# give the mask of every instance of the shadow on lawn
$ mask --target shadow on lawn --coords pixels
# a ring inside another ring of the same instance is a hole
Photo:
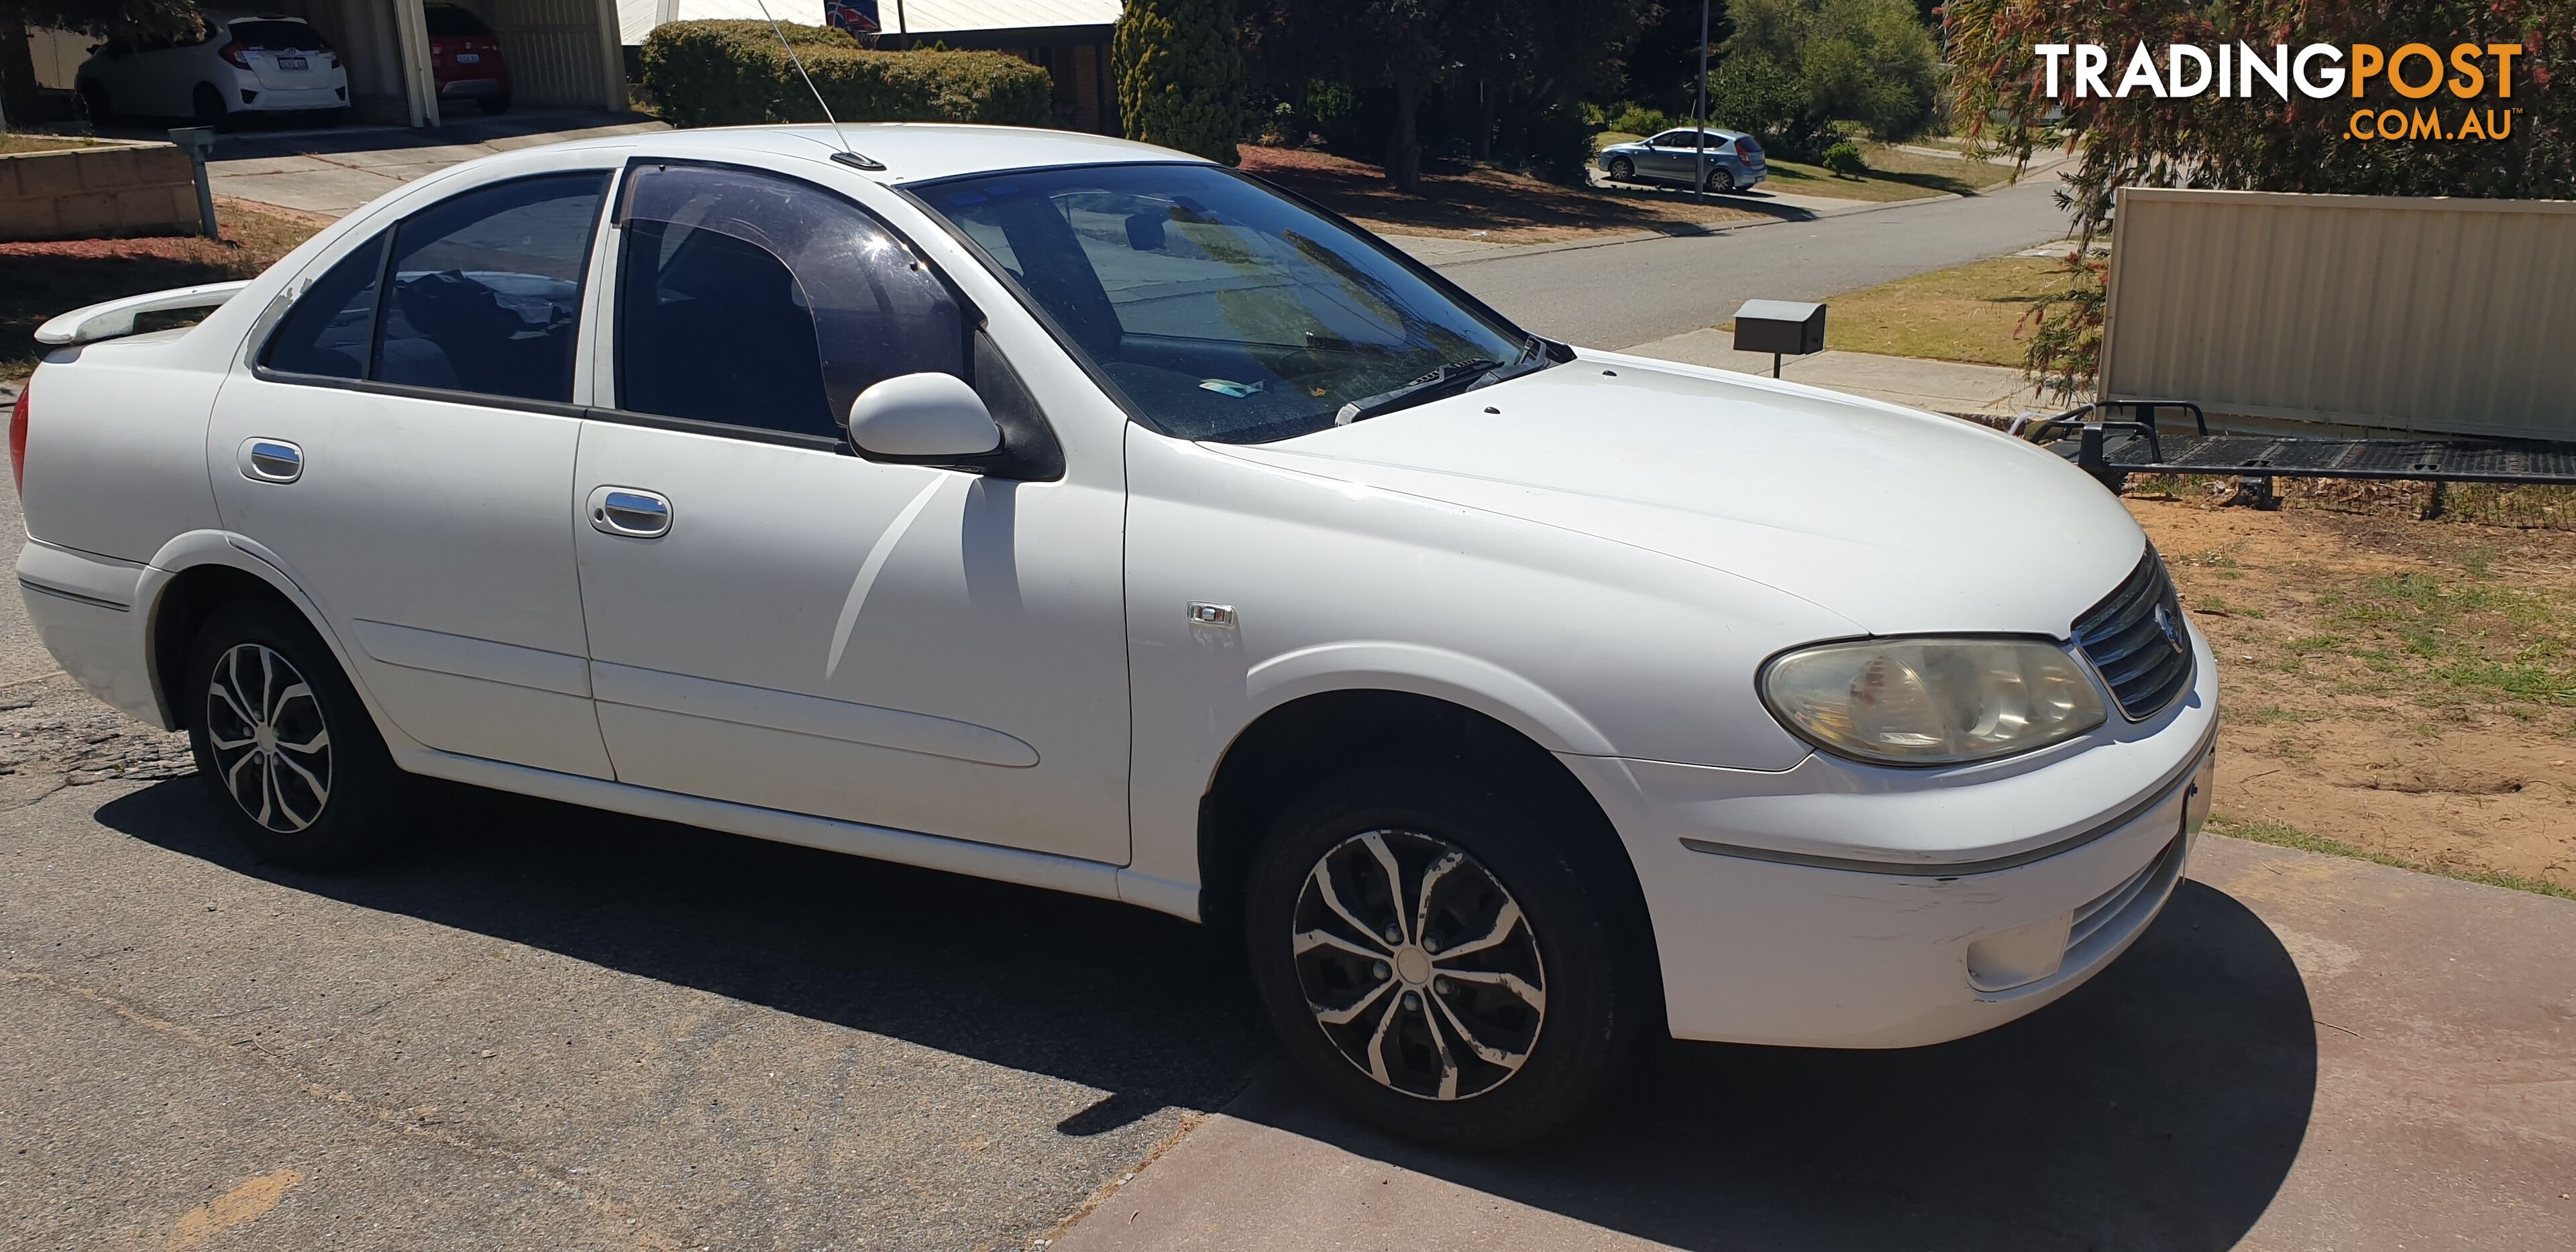
[[[1598,1122],[1523,1152],[1465,1157],[1387,1140],[1317,1108],[1294,1082],[1265,1080],[1226,1111],[1530,1205],[1679,1247],[2223,1249],[2248,1231],[2283,1181],[2307,1127],[2318,1070],[2305,984],[2273,932],[2230,896],[2188,881],[2149,933],[2116,966],[2057,1005],[1985,1035],[1931,1048],[1865,1053],[1681,1043],[1657,1047]],[[1236,957],[1194,925],[1139,909],[440,784],[423,797],[437,838],[393,865],[325,877],[259,865],[217,831],[199,782],[181,778],[109,800],[97,820],[132,837],[256,878],[987,1062],[1058,1076],[1112,1093],[1058,1125],[1069,1136],[1107,1131],[1167,1106],[1212,1109],[1237,1096],[1270,1049]]]

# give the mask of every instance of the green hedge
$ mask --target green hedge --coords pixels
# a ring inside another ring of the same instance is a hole
[[[834,114],[842,121],[949,121],[1045,126],[1051,119],[1052,83],[1044,69],[1003,53],[947,51],[878,52],[861,48],[847,33],[834,28],[783,24],[784,30]],[[659,25],[647,39],[640,56],[644,83],[664,121],[684,127],[824,120],[767,22],[687,21]]]

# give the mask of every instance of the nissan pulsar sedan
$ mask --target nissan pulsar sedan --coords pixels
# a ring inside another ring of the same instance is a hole
[[[1927,1045],[2005,1024],[2066,995],[2137,940],[2173,891],[2209,801],[2215,665],[2141,531],[2114,498],[2056,456],[1964,422],[1761,378],[1575,348],[1532,334],[1357,227],[1227,167],[1101,136],[941,124],[881,127],[766,127],[623,136],[495,155],[408,183],[315,237],[256,280],[116,301],[59,316],[11,431],[29,538],[17,567],[29,613],[66,671],[132,717],[188,733],[213,807],[261,857],[300,867],[347,864],[438,827],[405,797],[412,774],[1136,904],[1237,935],[1283,1048],[1318,1086],[1376,1123],[1428,1140],[1485,1145],[1536,1136],[1592,1103],[1646,1036],[1855,1049]],[[139,314],[212,307],[193,328],[135,333]],[[1998,507],[2047,549],[1998,541]]]

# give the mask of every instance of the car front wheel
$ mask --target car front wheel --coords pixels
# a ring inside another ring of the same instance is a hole
[[[1472,780],[1390,772],[1328,782],[1291,807],[1267,840],[1252,872],[1245,912],[1247,948],[1260,998],[1296,1067],[1344,1108],[1392,1133],[1453,1147],[1498,1146],[1537,1138],[1586,1110],[1610,1083],[1639,1038],[1651,995],[1640,964],[1619,961],[1613,898],[1575,852],[1590,832],[1550,818],[1550,807],[1510,797]]]
[[[1624,182],[1633,181],[1635,173],[1633,162],[1626,157],[1616,157],[1610,161],[1607,171],[1611,179]]]
[[[265,861],[307,868],[337,867],[370,859],[395,846],[405,825],[404,777],[393,765],[362,704],[320,639],[304,621],[279,606],[241,602],[218,611],[198,634],[189,666],[190,738],[196,765],[236,833]]]

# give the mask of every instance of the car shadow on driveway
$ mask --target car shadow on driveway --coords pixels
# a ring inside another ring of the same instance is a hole
[[[97,810],[101,824],[178,853],[319,896],[483,934],[628,972],[1005,1066],[1045,1073],[1113,1093],[1058,1126],[1066,1134],[1097,1133],[1171,1105],[1230,1113],[1582,1221],[1685,1248],[2228,1248],[2248,1231],[2284,1181],[2307,1128],[2318,1071],[2306,986],[2280,941],[2253,913],[2222,892],[2188,880],[2150,932],[2115,966],[2058,1004],[1991,1033],[1927,1049],[1861,1052],[1677,1043],[1656,1047],[1602,1118],[1534,1147],[1465,1156],[1392,1141],[1338,1118],[1283,1076],[1244,1089],[1270,1052],[1237,957],[1194,925],[1136,908],[458,787],[428,791],[436,837],[393,864],[323,876],[261,865],[215,827],[197,780],[181,778],[118,797]]]
[[[1639,1071],[1612,1112],[1574,1133],[1513,1153],[1471,1158],[1426,1150],[1360,1129],[1312,1103],[1293,1083],[1265,1082],[1225,1111],[1522,1203],[1682,1248],[1924,1249],[1928,1248],[2223,1249],[2237,1244],[2285,1180],[2308,1125],[2318,1071],[2315,1033],[2304,983],[2282,944],[2259,918],[2224,892],[2187,880],[2154,926],[2116,965],[2057,1004],[1994,1032],[1930,1048],[1866,1052],[1671,1043]]]
[[[621,971],[1016,1069],[1048,1074],[1112,1093],[1058,1126],[1070,1135],[1104,1132],[1169,1106],[1212,1110],[1240,1092],[1269,1044],[1237,961],[1193,923],[1129,906],[445,784],[424,787],[431,830],[417,848],[385,864],[343,873],[313,874],[260,863],[216,825],[200,781],[189,776],[114,798],[96,812],[102,825],[161,847],[304,892],[506,940]]]

